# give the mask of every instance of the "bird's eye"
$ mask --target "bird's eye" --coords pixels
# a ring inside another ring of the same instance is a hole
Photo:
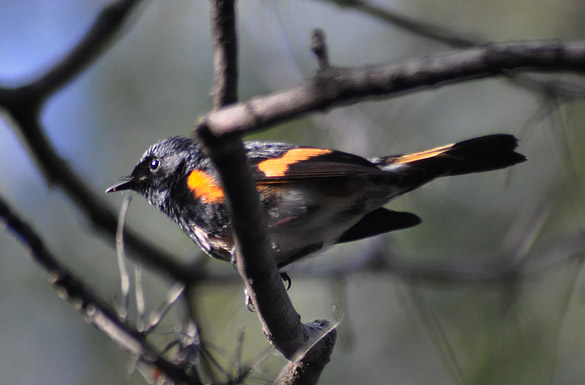
[[[149,165],[150,170],[152,171],[156,171],[158,168],[160,164],[160,163],[159,159],[155,158],[153,159],[152,159]]]

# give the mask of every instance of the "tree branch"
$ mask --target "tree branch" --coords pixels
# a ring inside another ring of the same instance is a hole
[[[104,203],[57,152],[47,136],[39,118],[40,112],[47,97],[64,85],[87,67],[106,46],[120,29],[138,3],[138,0],[119,0],[105,7],[86,34],[64,59],[43,75],[31,83],[17,88],[0,88],[0,105],[6,109],[16,124],[12,126],[20,131],[47,183],[58,185],[90,220],[95,227],[113,240],[116,232],[117,216],[109,206]],[[192,278],[191,269],[177,261],[178,259],[142,238],[134,231],[126,230],[126,246],[146,264],[177,279],[188,280]]]
[[[196,133],[206,146],[212,159],[218,170],[227,198],[226,200],[237,245],[237,253],[236,264],[245,284],[254,306],[260,317],[265,333],[270,341],[286,356],[290,358],[296,351],[298,344],[294,337],[303,335],[299,316],[294,310],[281,281],[272,252],[271,241],[268,234],[266,217],[253,181],[241,139],[235,135],[218,141],[205,127],[199,126]],[[223,47],[225,43],[236,45],[235,27],[227,25],[235,20],[235,7],[234,0],[212,0],[212,15],[213,29],[221,38],[214,37],[215,58],[214,95],[216,108],[222,107],[221,101],[228,98],[218,92],[226,92],[230,89],[235,90],[235,86],[225,86],[237,82],[236,72],[226,72],[225,68],[237,66],[234,64],[226,64],[225,60],[237,61],[236,50]],[[235,55],[226,55],[225,51],[230,51]],[[290,344],[291,335],[294,341]]]
[[[236,241],[236,264],[269,341],[288,359],[302,364],[303,370],[297,370],[306,374],[309,367],[317,372],[312,372],[312,380],[316,382],[324,366],[328,361],[334,344],[336,332],[329,329],[328,321],[316,321],[308,325],[303,325],[288,296],[280,277],[273,254],[265,213],[256,190],[242,142],[239,136],[233,135],[218,139],[203,125],[199,125],[195,133],[203,142],[219,173],[222,185],[226,194],[226,200]],[[228,25],[235,22],[235,9],[233,0],[213,0],[212,5],[212,18],[214,32],[219,36],[214,37],[215,55],[214,107],[219,108],[225,100],[236,101],[235,88],[232,83],[237,82],[237,72],[225,70],[237,66],[235,25]],[[308,377],[290,376],[294,384],[299,377],[304,379]],[[230,59],[231,65],[224,62]]]
[[[425,38],[456,48],[466,48],[485,45],[489,42],[481,37],[429,23],[414,19],[384,7],[362,0],[321,0],[338,5],[342,8],[350,8],[376,18],[417,36]],[[557,79],[544,79],[540,77],[528,74],[515,75],[507,74],[509,81],[514,85],[537,92],[544,93],[548,96],[554,96],[570,98],[582,98],[585,94],[585,84],[578,84]]]
[[[249,295],[262,323],[264,331],[268,338],[285,357],[292,358],[300,345],[306,342],[307,337],[303,330],[299,315],[295,311],[282,283],[272,252],[271,241],[268,234],[266,217],[249,171],[248,162],[240,139],[231,137],[226,140],[217,140],[203,125],[197,128],[197,134],[203,141],[219,173],[226,196],[234,234],[237,241],[237,255],[236,262],[238,270],[244,281]],[[238,140],[237,146],[232,144]]]
[[[514,71],[571,72],[585,74],[585,42],[572,42],[568,43],[554,42],[526,41],[528,42],[498,43],[386,65],[345,69],[331,68],[327,71],[322,71],[311,81],[294,88],[255,98],[250,101],[227,107],[209,114],[202,118],[200,124],[208,127],[215,136],[237,133],[243,135],[281,123],[307,114],[341,106],[350,103],[376,98],[389,98],[409,92],[454,84],[465,81],[499,76]]]
[[[142,0],[117,0],[104,7],[96,18],[94,22],[83,38],[69,53],[63,60],[54,66],[46,73],[29,85],[34,88],[34,92],[39,98],[44,99],[59,89],[87,68],[101,53],[114,38],[126,21],[133,10]]]
[[[184,366],[175,364],[167,360],[153,347],[146,341],[146,337],[125,323],[120,321],[113,310],[93,293],[82,281],[69,271],[67,267],[61,264],[45,246],[43,241],[37,233],[11,209],[1,196],[0,199],[0,217],[10,230],[31,252],[34,259],[48,274],[51,282],[62,297],[66,298],[98,328],[124,349],[140,360],[156,367],[169,378],[178,383],[201,384],[195,373],[187,371]]]
[[[214,82],[211,94],[214,109],[218,109],[227,105],[237,102],[238,98],[238,70],[237,47],[236,24],[235,5],[233,0],[219,0],[212,1],[211,18],[213,43],[214,47]]]

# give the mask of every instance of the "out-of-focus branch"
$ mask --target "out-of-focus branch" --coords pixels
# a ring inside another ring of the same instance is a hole
[[[236,264],[239,272],[243,279],[249,296],[263,326],[263,331],[271,343],[286,357],[297,364],[297,371],[312,374],[310,382],[307,377],[291,376],[290,384],[296,384],[300,378],[307,384],[315,383],[329,358],[335,341],[335,330],[329,330],[329,321],[316,321],[308,325],[302,324],[284,288],[274,258],[265,215],[254,183],[241,139],[238,135],[225,136],[219,139],[204,125],[198,125],[196,133],[204,144],[218,170],[226,198],[237,246]],[[215,109],[237,100],[236,89],[237,71],[228,69],[237,67],[237,56],[235,24],[235,0],[211,0],[215,56],[215,84],[212,91]]]
[[[18,111],[24,114],[14,116],[14,110],[10,110],[18,124],[19,129],[26,141],[41,170],[43,170],[48,183],[61,187],[72,200],[90,220],[93,226],[109,237],[113,246],[117,223],[117,214],[74,172],[66,161],[58,155],[35,116],[27,114],[26,110]],[[191,276],[186,266],[178,262],[178,258],[174,257],[154,244],[150,243],[133,231],[126,229],[125,234],[125,243],[127,248],[144,263],[177,279],[189,280]],[[27,103],[25,98],[21,103]]]
[[[133,9],[141,2],[137,0],[121,0],[113,2],[104,8],[80,42],[58,63],[46,73],[31,83],[17,88],[0,88],[0,107],[4,108],[13,120],[13,127],[21,133],[24,140],[48,184],[54,184],[62,188],[65,192],[90,220],[95,227],[113,240],[116,232],[117,216],[72,169],[69,165],[57,152],[46,134],[39,117],[46,98],[69,81],[86,68],[103,50],[121,28]],[[189,268],[177,262],[177,259],[150,243],[129,229],[126,233],[126,246],[145,263],[175,278],[186,280],[191,278]]]
[[[337,260],[335,264],[327,263],[313,263],[308,266],[302,265],[292,265],[287,270],[289,274],[297,276],[301,279],[317,280],[322,281],[332,280],[357,274],[375,274],[392,275],[398,278],[408,278],[420,283],[439,283],[469,285],[501,284],[510,280],[514,280],[543,273],[558,265],[582,258],[585,250],[585,241],[579,235],[562,237],[540,247],[538,251],[531,251],[529,261],[519,264],[514,261],[517,252],[508,250],[502,253],[479,254],[473,261],[437,262],[417,262],[425,259],[421,255],[399,254],[389,250],[387,245],[362,253],[344,263]],[[237,278],[233,274],[207,271],[202,271],[194,275],[196,281],[208,284],[223,284],[227,282],[234,282]]]
[[[56,259],[54,255],[46,248],[43,241],[37,233],[11,209],[1,196],[0,199],[0,217],[9,229],[31,252],[34,259],[48,274],[51,282],[62,297],[66,298],[96,326],[128,352],[142,361],[154,366],[168,378],[178,383],[200,384],[199,379],[180,365],[175,364],[167,360],[153,347],[146,341],[146,337],[125,323],[120,321],[113,310],[93,293],[85,284]]]
[[[140,0],[117,0],[104,7],[96,18],[94,22],[83,38],[68,54],[62,61],[53,66],[50,70],[35,81],[29,86],[34,88],[34,92],[39,98],[43,99],[55,92],[88,67],[101,53],[113,39],[122,27],[134,8],[142,1]]]
[[[381,6],[368,1],[360,0],[320,0],[338,5],[343,8],[350,8],[386,22],[407,32],[425,38],[456,48],[466,48],[488,44],[486,39],[469,33],[465,33],[415,19],[391,10],[388,6]],[[510,74],[505,74],[511,83],[520,87],[537,92],[543,93],[547,96],[554,96],[568,98],[581,98],[585,96],[585,82],[578,84],[560,79],[547,79],[531,74]]]
[[[385,7],[362,0],[325,0],[326,2],[335,4],[343,8],[351,8],[389,23],[407,32],[439,42],[457,48],[465,48],[481,44],[484,42],[478,37],[463,33],[429,23],[424,22],[393,11]]]
[[[250,101],[226,107],[202,117],[200,124],[207,127],[215,136],[237,133],[242,135],[278,124],[306,114],[325,110],[356,102],[374,98],[388,98],[415,91],[459,83],[465,81],[495,77],[515,71],[570,72],[585,74],[585,42],[555,42],[525,41],[527,42],[498,43],[410,60],[394,64],[345,69],[331,67],[328,71],[320,71],[312,81],[298,87],[255,98]]]

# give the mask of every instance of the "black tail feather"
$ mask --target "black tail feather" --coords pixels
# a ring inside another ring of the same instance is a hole
[[[451,158],[445,161],[453,164],[449,171],[448,175],[456,175],[494,170],[505,168],[526,161],[525,156],[514,151],[518,144],[518,139],[511,135],[493,135],[476,138],[456,143],[455,145],[444,154],[445,158]]]
[[[505,168],[527,160],[524,156],[514,151],[518,144],[518,139],[511,135],[501,134],[480,137],[425,151],[405,155],[393,156],[377,159],[376,163],[383,169],[391,170],[401,165],[406,165],[424,172],[429,180],[440,176],[457,175],[494,170]]]

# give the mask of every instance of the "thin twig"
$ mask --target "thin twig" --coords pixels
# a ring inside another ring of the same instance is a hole
[[[134,294],[135,292],[136,310],[137,318],[136,322],[137,324],[137,328],[140,332],[144,332],[147,327],[146,307],[145,294],[144,290],[143,281],[142,267],[139,263],[134,266],[134,283],[135,287]]]
[[[326,37],[324,31],[321,29],[314,29],[311,40],[311,50],[316,57],[318,62],[319,67],[319,71],[324,71],[328,69],[330,65],[329,63],[328,52],[326,42]]]
[[[433,343],[439,351],[444,354],[443,359],[457,384],[461,385],[467,383],[463,370],[455,352],[447,337],[444,329],[438,319],[431,314],[428,309],[423,303],[414,286],[416,281],[409,279],[406,281],[409,298],[414,307],[419,318],[429,333]]]
[[[156,310],[151,313],[148,319],[148,322],[145,326],[144,334],[148,334],[154,330],[159,324],[164,317],[170,310],[179,299],[183,293],[186,286],[182,283],[175,283],[167,293],[166,297]]]
[[[183,383],[200,384],[199,380],[185,371],[182,366],[173,364],[167,360],[153,347],[146,341],[145,337],[128,325],[117,318],[116,312],[100,299],[78,278],[70,272],[68,268],[59,262],[55,257],[45,246],[44,242],[38,234],[10,208],[6,202],[0,196],[0,216],[10,230],[31,252],[34,259],[46,272],[60,296],[67,299],[95,325],[128,352],[140,360],[157,368],[174,381]]]
[[[127,267],[127,260],[124,248],[124,229],[126,217],[129,205],[130,204],[132,195],[128,194],[124,199],[120,211],[116,235],[116,251],[118,268],[120,275],[121,297],[120,309],[118,310],[120,318],[125,321],[128,315],[129,303],[130,279]]]

